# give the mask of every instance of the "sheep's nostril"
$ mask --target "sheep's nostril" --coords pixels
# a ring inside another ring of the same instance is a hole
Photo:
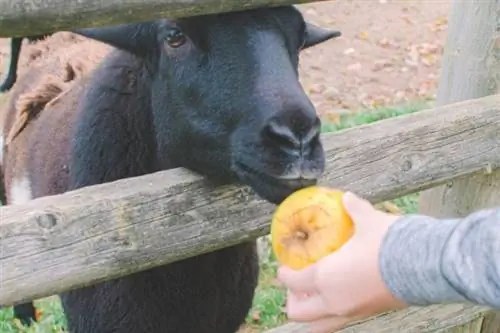
[[[277,118],[277,117],[269,120],[263,129],[263,136],[268,140],[276,144],[285,148],[291,148],[300,151],[310,145],[315,139],[319,137],[321,128],[321,124],[319,120],[310,125],[304,124],[295,124],[292,126],[286,122],[283,118]]]
[[[282,146],[295,148],[299,149],[301,144],[300,139],[296,137],[289,127],[285,125],[280,123],[278,119],[272,119],[265,125],[263,133],[264,137],[276,144]]]

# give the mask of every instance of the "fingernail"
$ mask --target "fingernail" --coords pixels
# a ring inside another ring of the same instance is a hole
[[[344,197],[348,198],[348,199],[356,197],[356,196],[353,192],[349,191],[348,191],[344,193]]]
[[[349,191],[344,193],[343,200],[344,205],[349,205],[354,198],[355,198],[355,194],[353,192],[349,192]]]

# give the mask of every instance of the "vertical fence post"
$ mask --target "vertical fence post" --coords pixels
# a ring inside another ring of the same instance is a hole
[[[500,0],[454,0],[449,18],[449,30],[442,63],[442,69],[437,96],[437,104],[442,105],[482,97],[500,92]],[[462,217],[480,209],[500,206],[500,171],[494,170],[495,166],[485,166],[485,173],[452,181],[442,186],[431,189],[421,193],[419,208],[421,213],[439,217]],[[481,317],[463,327],[461,331],[453,328],[453,332],[492,333],[500,332],[500,313],[493,313],[486,317]]]

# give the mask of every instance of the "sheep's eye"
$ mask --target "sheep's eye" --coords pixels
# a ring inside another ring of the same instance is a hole
[[[181,30],[177,29],[171,29],[168,33],[166,37],[166,40],[169,46],[173,48],[177,48],[181,46],[186,42],[187,38],[186,36]]]

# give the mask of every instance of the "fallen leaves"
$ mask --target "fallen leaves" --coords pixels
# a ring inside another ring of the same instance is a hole
[[[368,40],[369,36],[368,32],[364,31],[362,31],[358,34],[358,38],[362,40]]]
[[[349,48],[343,51],[344,56],[345,55],[350,55],[354,53],[355,53],[355,49],[353,48]]]
[[[436,43],[428,43],[426,42],[424,43],[409,45],[406,49],[408,53],[405,59],[406,64],[411,67],[418,67],[420,63],[425,66],[430,67],[436,64],[442,53],[442,47]]]
[[[258,310],[256,310],[251,313],[251,317],[252,321],[258,322],[258,320],[259,322],[261,318],[260,311]]]
[[[378,45],[384,48],[397,49],[399,48],[399,46],[397,42],[393,40],[387,38],[383,38],[377,41],[377,45]]]
[[[447,17],[443,16],[439,16],[436,20],[428,25],[429,29],[434,32],[436,32],[446,30],[448,25],[448,21]]]

